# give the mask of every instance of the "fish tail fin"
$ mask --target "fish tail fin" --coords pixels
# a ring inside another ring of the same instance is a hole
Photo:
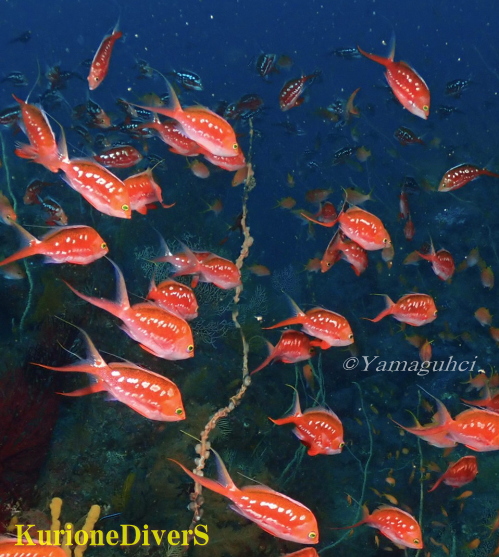
[[[363,50],[358,46],[357,47],[358,51],[365,57],[382,65],[386,67],[387,67],[391,65],[393,61],[393,57],[390,57],[391,56],[393,56],[394,52],[390,52],[389,57],[385,57],[384,57],[370,53],[367,52]]]
[[[58,392],[55,394],[72,397],[77,397],[95,393],[100,392],[107,391],[106,384],[102,381],[96,381],[96,382],[86,387],[67,393]]]
[[[10,223],[17,231],[20,235],[21,239],[21,244],[24,246],[14,254],[0,262],[0,266],[6,265],[15,261],[34,255],[42,253],[42,242],[29,233],[29,232],[15,221],[11,220]]]
[[[230,477],[226,468],[217,452],[212,449],[211,450],[215,458],[218,471],[218,481],[209,479],[203,476],[199,476],[193,472],[189,470],[179,462],[173,459],[167,459],[176,464],[192,479],[204,487],[222,495],[230,498],[230,492],[239,491]]]
[[[303,316],[295,316],[297,317],[292,317],[282,321],[272,326],[263,328],[263,329],[267,330],[274,329],[296,324],[302,324],[303,322]]]
[[[428,490],[428,493],[430,493],[437,489],[437,488],[442,482],[444,480],[445,474],[443,474],[436,482],[431,489]]]
[[[382,295],[380,296],[384,296],[386,304],[386,308],[374,318],[373,319],[365,318],[363,318],[372,322],[378,322],[385,317],[391,314],[394,303],[390,298],[390,297],[386,295]]]
[[[91,304],[104,310],[121,319],[123,309],[118,303],[108,300],[101,298],[96,297],[88,296],[78,291],[68,283],[65,281],[63,281],[68,287],[75,295]]]
[[[274,358],[274,351],[275,347],[268,341],[266,341],[269,353],[267,358],[256,368],[249,374],[252,375],[256,373],[271,363]]]

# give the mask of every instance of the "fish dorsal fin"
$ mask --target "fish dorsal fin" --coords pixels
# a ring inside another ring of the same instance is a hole
[[[390,40],[390,48],[388,56],[389,61],[393,61],[395,56],[396,40],[395,34],[393,33]]]
[[[129,298],[127,293],[125,281],[122,273],[120,269],[117,264],[113,261],[111,259],[107,258],[111,263],[115,269],[116,285],[116,298],[115,303],[120,306],[124,311],[130,308]]]
[[[283,291],[283,293],[285,296],[289,304],[291,310],[294,317],[300,317],[305,316],[305,314],[299,307],[296,303],[287,293]]]
[[[21,244],[24,246],[33,246],[41,243],[41,241],[36,238],[23,227],[15,221],[11,220],[11,226],[13,226],[19,234],[21,239]]]
[[[229,474],[227,469],[220,456],[213,448],[210,449],[214,456],[217,469],[217,480],[219,484],[228,489],[232,491],[239,490],[235,484]]]

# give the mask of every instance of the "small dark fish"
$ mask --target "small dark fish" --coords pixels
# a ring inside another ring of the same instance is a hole
[[[11,40],[7,43],[10,44],[16,43],[18,42],[26,44],[31,38],[31,34],[32,35],[31,31],[26,31],[26,32]]]
[[[470,80],[457,79],[447,83],[445,89],[445,94],[456,99],[461,97],[463,91],[467,89],[471,82]]]
[[[202,82],[200,76],[195,73],[191,71],[177,71],[173,70],[170,72],[168,72],[168,75],[172,75],[177,82],[186,90],[203,91],[203,87]]]
[[[9,74],[3,78],[0,82],[7,82],[11,83],[16,86],[26,86],[28,85],[28,81],[26,77],[22,73],[18,71],[14,71]]]
[[[255,68],[257,72],[263,79],[268,80],[270,73],[278,73],[276,66],[277,60],[278,58],[277,54],[262,53],[258,57],[255,64]]]
[[[50,90],[57,90],[64,89],[68,80],[74,77],[84,81],[86,80],[78,73],[61,69],[59,65],[54,65],[48,69],[45,75],[50,84]]]
[[[328,54],[332,54],[336,56],[344,59],[349,60],[357,59],[361,57],[361,55],[358,50],[354,47],[345,47],[343,48],[338,48],[329,52]]]
[[[343,164],[344,163],[355,153],[355,148],[351,147],[345,147],[335,152],[333,156],[333,165]]]
[[[441,105],[434,111],[439,115],[440,119],[446,119],[452,114],[458,113],[460,114],[464,113],[462,111],[455,107],[447,105]]]
[[[424,145],[424,141],[417,136],[412,130],[401,126],[395,130],[394,135],[395,139],[397,139],[400,144],[404,146],[414,144],[420,144]]]
[[[13,107],[8,107],[0,111],[0,125],[8,126],[17,123],[21,114],[21,108],[19,104]]]

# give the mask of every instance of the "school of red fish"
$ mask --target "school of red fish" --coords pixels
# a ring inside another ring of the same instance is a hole
[[[199,282],[208,282],[225,291],[241,285],[241,270],[231,261],[209,251],[194,251],[184,244],[181,251],[173,254],[163,240],[162,254],[154,261],[171,264],[174,274],[158,285],[153,276],[146,300],[131,305],[123,275],[117,264],[109,260],[116,279],[116,298],[112,300],[87,295],[66,283],[74,295],[122,320],[122,330],[146,351],[161,359],[180,360],[196,356],[190,320],[196,319],[198,311],[195,289]],[[142,159],[142,154],[133,146],[113,147],[94,157],[71,158],[62,127],[59,142],[42,107],[13,96],[19,107],[19,124],[30,143],[16,143],[16,155],[45,167],[50,173],[61,173],[65,182],[97,211],[121,219],[131,219],[133,210],[145,215],[151,206],[171,207],[163,203],[161,188],[155,181],[151,168],[121,180],[111,169],[132,167]],[[169,99],[167,106],[129,104],[129,110],[147,110],[150,119],[138,128],[156,133],[175,153],[191,157],[201,155],[213,165],[230,172],[239,172],[239,183],[244,182],[248,167],[235,131],[227,119],[204,106],[182,106],[173,86],[167,80]],[[59,372],[86,372],[96,379],[90,386],[62,395],[75,397],[103,391],[149,420],[176,421],[187,419],[180,389],[169,378],[127,361],[107,363],[85,331],[80,329],[87,351],[85,359],[62,367],[39,366]],[[219,470],[218,481],[196,475],[179,462],[173,461],[197,483],[230,499],[232,509],[275,537],[302,544],[319,544],[319,526],[314,513],[300,502],[259,483],[237,488],[216,451],[212,451]],[[301,212],[302,218],[325,227],[337,227],[318,266],[324,274],[341,259],[348,261],[357,277],[367,269],[370,251],[380,251],[388,266],[395,255],[390,235],[379,217],[358,206],[367,198],[346,190],[344,202],[339,211],[328,201],[315,216]],[[25,202],[43,205],[54,228],[38,239],[20,225],[7,197],[0,195],[0,220],[18,233],[25,246],[0,262],[0,268],[34,255],[43,255],[48,263],[87,265],[108,254],[107,243],[94,228],[83,224],[68,226],[54,200],[40,198],[40,187],[26,192]],[[317,307],[304,311],[289,297],[291,316],[263,329],[285,329],[275,347],[268,342],[269,356],[250,373],[255,374],[276,360],[288,364],[309,360],[319,350],[353,345],[355,337],[348,319],[329,308]],[[437,411],[428,425],[397,426],[434,446],[448,449],[460,444],[475,452],[499,451],[499,395],[485,382],[481,399],[463,401],[471,407],[452,418],[442,401],[435,398]],[[294,424],[294,434],[307,449],[308,455],[338,455],[345,445],[342,421],[330,408],[314,407],[302,411],[298,393],[294,393],[294,407],[289,416],[268,418],[276,425]],[[363,56],[384,66],[386,79],[394,95],[405,110],[426,121],[430,115],[430,90],[422,77],[407,63],[394,61],[395,44],[386,58],[357,49]],[[399,547],[420,549],[424,547],[422,528],[409,508],[383,505],[371,512],[365,507],[363,519],[345,529],[368,524]],[[423,292],[408,292],[395,302],[384,293],[385,307],[376,317],[364,317],[375,324],[387,316],[415,328],[437,320],[438,310],[433,297]],[[101,87],[109,70],[113,49],[123,34],[117,27],[103,40],[92,61],[88,77],[89,90]],[[426,259],[441,281],[450,281],[456,268],[451,253],[444,249],[435,250],[432,242],[429,251],[414,251],[404,262],[410,265]],[[469,164],[461,164],[445,172],[437,191],[451,192],[482,176],[499,177],[497,173]],[[466,456],[451,465],[429,491],[434,491],[442,483],[455,488],[471,483],[478,473],[476,456]],[[282,112],[301,106],[304,91],[320,76],[320,71],[285,82],[277,101]],[[407,192],[400,192],[400,218],[407,222],[404,229],[407,240],[414,235]],[[256,63],[260,76],[267,78],[277,65],[277,55],[262,55]],[[423,143],[408,130],[400,127],[395,134],[402,144]],[[245,98],[232,109],[241,113],[254,107],[255,99]],[[206,176],[206,164],[197,162],[190,167],[200,177]],[[431,343],[420,343],[425,360],[431,359]],[[173,279],[184,275],[193,276],[190,287]],[[313,557],[316,550],[304,549],[295,554]],[[12,555],[5,539],[0,547],[5,555]],[[352,95],[349,111],[355,114]],[[264,274],[265,269],[255,267],[254,272]],[[287,328],[299,324],[301,331]]]

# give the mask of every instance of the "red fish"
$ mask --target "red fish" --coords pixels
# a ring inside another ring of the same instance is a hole
[[[311,408],[302,413],[300,405],[298,393],[295,391],[295,400],[293,409],[291,415],[280,419],[276,419],[268,418],[277,425],[282,425],[291,423],[295,425],[293,432],[307,449],[308,455],[315,456],[319,454],[332,455],[341,453],[345,444],[343,440],[343,426],[339,418],[333,411],[319,407]]]
[[[123,321],[122,329],[145,350],[158,357],[170,360],[177,360],[191,358],[194,354],[194,348],[192,332],[186,321],[174,314],[169,312],[150,302],[136,304],[131,306],[129,300],[124,279],[119,267],[111,261],[115,269],[117,285],[117,294],[116,301],[112,301],[85,295],[79,292],[67,283],[68,287],[78,296],[84,300],[110,313]]]
[[[241,274],[239,269],[233,262],[214,254],[210,254],[210,256],[200,261],[194,272],[199,275],[199,281],[213,284],[219,288],[228,290],[236,287],[241,284]]]
[[[121,145],[123,146],[112,147],[92,157],[100,164],[109,168],[128,168],[134,166],[140,162],[143,158],[142,154],[134,147],[130,145]]]
[[[201,150],[200,146],[194,141],[186,136],[181,125],[177,121],[171,120],[162,123],[155,112],[153,120],[154,121],[139,125],[139,128],[153,129],[156,131],[163,142],[170,146],[170,151],[176,154],[187,156],[196,156],[200,154]]]
[[[451,463],[446,471],[437,481],[429,491],[430,492],[434,491],[442,482],[454,488],[463,486],[473,481],[478,473],[477,460],[475,456],[464,456],[455,463]]]
[[[163,203],[161,188],[154,179],[151,168],[148,168],[146,171],[130,176],[123,181],[129,193],[130,205],[130,209],[145,215],[148,211],[155,203],[159,203],[164,208],[169,208],[174,207],[175,203],[168,205]]]
[[[439,408],[439,412],[435,415],[431,425],[415,428],[403,428],[408,431],[424,438],[420,433],[422,430],[433,439],[439,436],[442,441],[445,437],[451,442],[464,444],[467,448],[479,452],[487,452],[499,450],[499,414],[493,411],[474,408],[466,410],[462,412],[452,419],[444,404],[434,396]],[[452,446],[443,444],[438,446]]]
[[[455,271],[455,264],[451,253],[444,249],[437,250],[436,252],[432,242],[431,245],[430,252],[425,254],[417,251],[419,257],[431,262],[433,271],[441,280],[445,281],[451,278]]]
[[[140,106],[140,108],[159,113],[176,120],[180,125],[185,135],[212,154],[225,157],[234,157],[240,154],[240,148],[237,142],[235,133],[231,125],[222,117],[205,107],[197,105],[183,109],[171,84],[167,81],[170,98],[170,104],[169,108]]]
[[[212,164],[227,171],[236,171],[246,167],[246,163],[244,154],[241,149],[236,156],[225,157],[213,154],[207,151],[201,147],[199,151],[204,157],[207,160]]]
[[[430,105],[430,92],[428,86],[420,75],[404,61],[394,62],[395,46],[394,40],[388,58],[368,53],[357,47],[358,51],[364,56],[386,67],[385,76],[389,85],[398,101],[402,104],[403,107],[413,114],[425,120],[429,117]]]
[[[449,192],[460,188],[464,186],[468,183],[482,176],[490,176],[495,178],[499,178],[499,174],[490,171],[484,168],[483,169],[471,164],[462,164],[448,170],[444,175],[440,182],[438,189],[439,192]]]
[[[93,228],[81,225],[61,227],[50,231],[39,240],[18,224],[12,221],[12,224],[20,234],[23,239],[28,245],[0,262],[0,266],[34,255],[45,255],[45,263],[53,263],[57,264],[68,263],[82,265],[86,265],[106,255],[109,251],[107,245],[101,237]]]
[[[115,42],[123,36],[122,32],[118,30],[119,22],[118,22],[113,30],[112,34],[104,37],[92,61],[88,77],[87,78],[90,90],[96,89],[102,82],[105,78],[108,72],[112,52]]]
[[[194,293],[190,287],[171,279],[166,280],[157,285],[153,276],[148,294],[146,299],[152,301],[160,307],[175,314],[188,321],[194,319],[198,316],[198,304]]]
[[[226,497],[232,501],[231,509],[253,522],[266,532],[281,539],[303,544],[318,544],[319,536],[317,521],[312,511],[299,502],[264,485],[254,484],[239,488],[235,485],[217,452],[211,449],[215,459],[219,475],[218,482],[193,473],[174,459],[168,459],[176,464],[195,482],[206,488]]]
[[[385,536],[393,542],[398,545],[409,548],[422,549],[423,543],[421,527],[417,521],[411,514],[396,507],[390,506],[381,506],[370,514],[365,506],[364,508],[364,518],[359,522],[351,526],[342,529],[347,529],[356,527],[365,524],[379,530],[381,534]]]
[[[395,303],[386,295],[384,295],[387,307],[378,316],[373,319],[367,319],[372,322],[377,322],[390,314],[398,321],[414,326],[421,326],[430,323],[436,319],[437,315],[437,310],[433,298],[426,294],[414,293],[405,295]]]
[[[156,262],[167,262],[173,265],[177,270],[173,276],[196,275],[192,285],[193,287],[197,285],[199,281],[211,283],[222,289],[231,289],[241,284],[241,278],[240,271],[234,263],[228,260],[210,252],[193,252],[186,245],[182,244],[184,251],[173,255],[163,241],[163,247],[165,251],[165,256],[153,259]]]
[[[488,409],[499,413],[499,394],[492,394],[489,386],[485,384],[484,389],[485,393],[482,399],[473,400],[469,400],[461,399],[464,403],[469,405]]]
[[[464,411],[457,415],[454,420],[444,425],[447,428],[449,437],[459,443],[463,444],[470,449],[479,452],[486,452],[499,450],[499,414],[493,411],[473,408]]]
[[[178,421],[186,418],[180,390],[170,379],[129,362],[114,362],[107,364],[102,357],[86,332],[78,327],[85,341],[87,356],[85,360],[66,366],[58,367],[36,364],[37,366],[61,372],[84,372],[93,375],[97,380],[89,386],[69,393],[58,393],[67,396],[76,397],[99,392],[107,391],[112,398],[121,402],[148,419],[162,421]]]
[[[358,207],[351,207],[346,211],[341,213],[338,219],[342,232],[349,238],[364,249],[369,251],[374,250],[383,249],[391,245],[391,238],[380,219],[374,215]]]
[[[64,173],[64,179],[69,186],[80,194],[95,208],[102,213],[119,218],[131,218],[130,197],[126,185],[116,176],[104,167],[91,159],[69,159],[66,143],[63,135],[61,154],[58,166]]]
[[[301,216],[307,220],[328,227],[332,227],[339,221],[341,231],[349,238],[364,249],[370,251],[387,248],[391,245],[391,238],[380,219],[376,216],[356,206],[353,206],[348,209],[340,213],[337,219],[326,223],[314,219],[305,213],[301,212]]]
[[[314,355],[315,349],[311,343],[312,339],[303,333],[298,331],[290,330],[286,330],[282,335],[275,347],[267,341],[269,353],[268,357],[255,369],[250,374],[254,374],[275,361],[281,361],[284,363],[295,363],[309,359]]]
[[[333,346],[338,347],[351,345],[354,341],[353,333],[347,320],[342,316],[329,310],[317,307],[307,311],[306,313],[301,310],[292,299],[288,297],[294,316],[264,329],[273,329],[296,324],[302,325],[303,332],[320,340],[311,341],[311,346],[318,346],[323,349],[327,349]]]
[[[340,232],[335,234],[327,247],[325,252],[321,261],[321,272],[327,272],[339,259],[343,259],[349,263],[357,276],[366,270],[368,263],[367,252],[355,242],[345,237]]]
[[[22,158],[29,159],[44,166],[52,172],[57,172],[59,168],[58,163],[58,149],[54,134],[43,109],[22,100],[13,95],[14,99],[20,104],[23,126],[23,130],[30,141],[29,145],[18,143],[15,151],[16,155]]]
[[[282,111],[286,111],[294,107],[300,106],[304,101],[304,97],[300,96],[304,93],[306,86],[310,85],[322,72],[318,70],[314,72],[314,73],[289,80],[283,86],[279,94],[279,104]]]
[[[410,214],[409,215],[407,221],[404,227],[404,236],[406,240],[411,241],[413,238],[415,234],[415,227]]]
[[[4,537],[0,538],[0,557],[65,557],[66,553],[61,546],[53,545],[40,545],[36,539],[32,538],[28,532],[26,532],[23,539],[18,539],[18,537],[10,538]]]

